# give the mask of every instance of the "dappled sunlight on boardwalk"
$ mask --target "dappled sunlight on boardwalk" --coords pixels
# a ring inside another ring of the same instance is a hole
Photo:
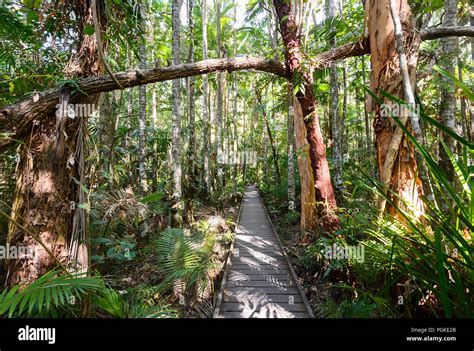
[[[296,281],[293,273],[265,211],[255,186],[247,187],[243,201],[232,252],[229,260],[214,317],[219,318],[307,318],[312,316],[304,296]]]

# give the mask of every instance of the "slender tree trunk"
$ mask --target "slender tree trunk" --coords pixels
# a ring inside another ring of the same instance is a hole
[[[113,91],[111,94],[112,106],[111,111],[111,115],[113,123],[111,123],[111,128],[109,134],[109,152],[106,158],[109,163],[108,171],[111,177],[110,182],[111,188],[113,189],[115,185],[120,185],[120,178],[115,171],[116,157],[115,147],[116,141],[116,132],[119,125],[120,117],[120,111],[118,110],[118,106],[121,106],[122,102],[123,93],[121,92],[119,100],[117,97],[118,91]]]
[[[189,131],[188,154],[187,177],[188,177],[187,186],[187,192],[186,196],[187,200],[187,213],[189,209],[192,213],[191,205],[191,201],[194,197],[194,193],[197,186],[195,165],[196,145],[195,120],[195,96],[194,98],[195,81],[195,77],[188,77],[187,80],[188,106],[188,125]],[[188,0],[188,15],[189,37],[190,40],[188,56],[188,62],[194,62],[194,25],[193,14],[194,0]]]
[[[231,163],[233,168],[233,193],[236,193],[237,187],[237,164],[236,160],[237,154],[238,136],[237,131],[237,118],[238,104],[237,81],[237,76],[235,72],[233,74],[233,118],[232,116],[233,124],[232,152],[233,158]],[[234,16],[233,39],[233,56],[237,56],[237,8],[235,0],[233,0],[234,10]]]
[[[332,131],[331,130],[333,144],[332,149],[334,168],[333,174],[335,187],[335,195],[339,203],[342,199],[342,186],[343,182],[342,175],[342,148],[341,150],[342,142],[341,140],[342,136],[342,129],[341,120],[339,112],[339,93],[338,80],[337,65],[333,62],[330,66],[331,103],[330,111]],[[335,0],[327,0],[327,12],[326,17],[331,22],[330,33],[330,45],[333,50],[336,46],[336,29],[334,21],[335,21]]]
[[[126,127],[126,131],[124,143],[126,150],[130,151],[131,147],[131,134],[133,114],[133,88],[129,88],[127,91],[127,113],[125,125]],[[127,168],[127,174],[126,185],[128,186],[132,184],[132,179],[133,169]],[[130,48],[127,48],[127,60],[128,66],[132,66],[131,52]],[[132,153],[128,151],[125,157],[127,165],[132,164],[130,154]]]
[[[372,142],[370,126],[369,121],[369,115],[368,111],[367,104],[364,104],[364,117],[365,127],[366,141],[367,153],[368,155],[372,155]],[[361,60],[362,67],[362,71],[363,85],[366,86],[366,65],[364,57],[362,57]],[[364,101],[367,101],[367,94],[365,90],[363,90],[363,95]],[[372,162],[369,163],[372,164]],[[372,171],[372,166],[371,169]]]
[[[263,171],[264,179],[267,180],[268,178],[268,135],[269,134],[265,133],[265,126],[263,126],[262,131],[263,136],[264,140],[264,166]]]
[[[210,103],[209,98],[209,86],[207,73],[202,76],[203,102],[203,154],[204,182],[207,196],[209,196],[211,191],[210,164],[210,125],[210,116],[209,107]],[[203,61],[207,59],[208,42],[207,41],[207,0],[202,0],[202,33],[203,38],[202,49],[202,53]]]
[[[82,110],[76,118],[69,118],[67,112],[72,87],[63,86],[60,103],[65,109],[59,108],[56,113],[42,118],[40,123],[34,125],[30,135],[21,146],[19,153],[20,160],[16,170],[16,187],[11,216],[13,220],[9,225],[8,241],[10,245],[28,247],[33,256],[18,260],[9,260],[8,265],[7,284],[11,286],[17,284],[24,286],[28,285],[60,262],[66,263],[76,269],[87,270],[89,265],[88,240],[88,225],[87,200],[82,188],[74,180],[84,185],[84,146],[87,118],[97,102],[99,95],[89,95],[76,100],[74,106],[85,104],[89,107]],[[65,76],[72,78],[100,75],[103,71],[98,52],[97,38],[102,35],[106,24],[104,3],[98,3],[97,15],[101,32],[96,35],[84,35],[83,30],[86,25],[93,26],[93,15],[90,1],[78,1],[73,5],[78,25],[79,46],[76,53],[65,68]]]
[[[471,137],[471,136],[472,130],[471,132],[472,127],[469,122],[467,116],[467,108],[466,99],[464,96],[460,96],[460,100],[461,114],[462,124],[463,134],[465,138],[472,142]],[[458,78],[460,82],[463,82],[463,65],[461,59],[462,58],[458,58]]]
[[[217,74],[217,100],[216,123],[216,154],[217,184],[217,192],[220,196],[222,189],[223,184],[222,153],[222,135],[223,101],[223,90],[224,88],[223,73],[219,72]],[[217,47],[217,57],[221,59],[221,0],[216,0],[216,9]]]
[[[287,128],[287,188],[288,210],[293,212],[295,209],[295,191],[296,193],[295,180],[294,155],[295,154],[294,147],[295,143],[294,120],[293,97],[293,89],[290,83],[288,85],[288,105]]]
[[[340,122],[340,139],[341,161],[341,177],[342,175],[342,170],[344,162],[344,157],[348,151],[348,131],[346,127],[347,112],[348,106],[348,99],[349,95],[348,92],[347,81],[348,67],[347,62],[344,62],[343,67],[343,97],[342,112]]]
[[[146,170],[146,93],[146,85],[139,85],[139,114],[138,118],[139,126],[138,131],[139,145],[138,152],[139,174],[139,180],[141,191],[144,193],[148,192],[148,186]],[[140,62],[139,66],[142,70],[147,68],[146,48],[145,44],[146,38],[146,7],[145,0],[140,0],[139,6],[140,16],[140,26],[142,33],[138,47]]]
[[[448,78],[441,76],[441,109],[440,113],[444,126],[454,131],[455,129],[455,112],[456,108],[455,89],[454,83]],[[448,37],[442,39],[443,56],[441,62],[444,69],[454,75],[456,61],[458,54],[458,37]],[[453,27],[457,25],[457,0],[445,0],[443,23],[443,27]],[[440,143],[439,150],[439,154],[440,158],[439,165],[445,172],[449,180],[453,182],[454,176],[454,169],[448,155]],[[455,139],[443,134],[443,140],[453,154],[455,151]]]
[[[268,139],[270,143],[270,149],[271,147],[275,171],[275,180],[276,184],[279,184],[281,179],[281,175],[278,162],[278,155],[275,144],[274,138],[272,133],[271,128],[266,111],[265,107],[262,103],[261,97],[257,90],[256,94],[258,102],[262,109],[262,113],[264,125],[264,129],[266,128]],[[265,136],[265,157],[267,157],[267,139]]]
[[[310,152],[311,166],[313,174],[316,199],[318,203],[317,209],[318,217],[318,221],[325,231],[332,232],[336,230],[340,227],[340,223],[336,213],[337,207],[331,180],[328,163],[326,157],[325,145],[319,124],[319,119],[315,111],[316,103],[312,87],[312,78],[309,73],[301,70],[301,66],[303,62],[303,55],[300,48],[299,39],[297,35],[297,27],[291,9],[291,5],[283,0],[274,0],[274,5],[279,19],[281,32],[285,49],[286,64],[293,77],[302,77],[304,81],[304,92],[300,89],[296,95],[301,105],[303,113],[307,134],[307,138],[310,148]]]
[[[246,146],[247,148],[246,142],[247,138],[246,137],[246,117],[245,113],[243,117],[242,134],[242,141],[243,159],[242,173],[243,181],[244,185],[246,185],[246,165],[247,167],[246,160]],[[253,133],[253,129],[251,129],[251,133]],[[244,109],[245,111],[245,107],[244,105]]]
[[[171,153],[172,184],[173,192],[172,198],[173,206],[173,225],[178,226],[182,223],[182,212],[183,208],[182,199],[182,187],[181,146],[180,138],[181,130],[181,122],[182,114],[181,109],[180,86],[180,79],[175,79],[172,83],[172,130]],[[181,23],[179,14],[182,4],[182,0],[173,0],[172,7],[172,61],[173,65],[179,64],[180,60],[180,39]]]
[[[390,10],[390,0],[378,1],[371,0],[367,7],[372,68],[370,85],[372,91],[384,90],[402,99],[411,99],[405,94],[403,82],[410,84],[411,91],[413,91],[417,60],[419,40],[414,31],[414,24],[410,8],[406,0],[395,0],[393,8],[395,9],[394,18],[399,17],[403,31],[404,44],[404,51],[407,55],[405,62],[406,69],[400,67],[400,63],[395,36],[394,24]],[[374,101],[370,100],[367,106],[375,112],[374,129],[376,136],[376,153],[381,181],[387,184],[398,197],[390,193],[391,201],[400,208],[408,208],[418,218],[423,212],[423,203],[420,196],[423,192],[421,181],[418,176],[414,148],[394,121]],[[400,109],[400,121],[407,121],[408,117],[404,110]],[[395,207],[388,205],[388,212],[393,215],[399,217]],[[384,104],[388,106],[396,107],[390,100],[382,97]],[[410,76],[401,82],[400,75],[405,73]],[[409,122],[409,129],[413,127],[413,118]]]
[[[151,161],[152,179],[152,188],[151,190],[154,194],[158,189],[158,170],[160,167],[160,161],[154,152],[158,152],[159,147],[157,142],[155,140],[150,148],[155,151],[153,151],[153,156]],[[151,96],[151,103],[152,123],[153,133],[156,137],[158,126],[157,95],[157,85],[152,83],[151,88],[152,93]],[[149,25],[148,29],[149,33],[149,42],[154,44],[155,32],[153,18],[149,19]],[[152,45],[151,52],[151,61],[156,65],[155,51],[155,47],[156,46]]]

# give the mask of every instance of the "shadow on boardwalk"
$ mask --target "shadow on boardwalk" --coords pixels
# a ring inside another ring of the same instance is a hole
[[[313,315],[302,290],[298,284],[293,270],[284,252],[277,236],[271,224],[258,192],[255,186],[250,186],[246,188],[242,204],[235,238],[232,248],[232,252],[228,260],[214,315],[215,318],[309,318]]]

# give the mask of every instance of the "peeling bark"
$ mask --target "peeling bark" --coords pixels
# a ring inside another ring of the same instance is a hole
[[[397,196],[390,194],[391,200],[395,205],[403,209],[407,207],[418,217],[423,213],[423,203],[420,197],[422,193],[422,185],[417,173],[417,168],[413,146],[403,134],[392,119],[382,113],[381,107],[369,98],[368,105],[369,110],[375,111],[374,130],[376,137],[376,156],[380,173],[381,181],[388,184],[390,189],[402,199],[401,202]],[[396,48],[395,31],[390,11],[389,0],[379,1],[371,0],[367,6],[372,69],[370,85],[372,91],[377,93],[379,89],[386,91],[397,97],[405,98],[400,69],[400,64]],[[413,90],[416,69],[418,44],[414,30],[414,24],[410,8],[406,0],[396,0],[395,4],[402,26],[410,83]],[[387,210],[392,215],[400,217],[394,206],[388,206]],[[391,106],[394,105],[390,100],[382,97],[384,104]],[[400,120],[407,120],[408,115],[401,115]],[[407,126],[411,129],[411,123]]]
[[[20,161],[17,166],[16,173],[17,180],[11,218],[38,236],[59,261],[65,263],[75,269],[87,270],[89,263],[87,240],[87,212],[77,205],[84,200],[82,190],[74,180],[82,181],[84,177],[84,154],[83,145],[85,132],[83,130],[87,122],[88,114],[71,119],[63,113],[55,114],[54,107],[59,101],[70,102],[63,94],[52,101],[49,109],[37,110],[39,123],[31,124],[25,142],[19,149]],[[11,286],[17,284],[24,286],[28,285],[57,264],[55,260],[29,233],[22,230],[11,221],[9,228],[8,241],[10,245],[27,246],[33,251],[33,257],[8,262],[7,284]],[[81,1],[75,5],[75,13],[78,19],[79,46],[77,52],[65,68],[65,74],[69,77],[87,77],[99,75],[103,72],[95,35],[82,35],[84,26],[93,24],[92,12],[89,2]],[[73,101],[76,103],[96,105],[99,95],[91,94]],[[104,8],[103,4],[96,8],[102,29],[105,25]],[[69,91],[63,87],[62,92]]]
[[[299,102],[296,98],[293,98],[293,104],[290,108],[290,114],[293,114],[294,123],[296,151],[300,176],[301,196],[301,208],[300,212],[301,214],[300,225],[303,236],[305,236],[306,231],[314,231],[315,227],[316,211],[315,202],[316,204],[314,181],[309,154],[309,145],[306,136],[306,131],[301,106]]]
[[[319,123],[319,118],[316,113],[316,103],[312,86],[312,81],[310,73],[302,66],[304,63],[299,41],[297,34],[298,29],[291,10],[291,5],[283,0],[274,0],[274,4],[280,23],[280,28],[285,48],[285,56],[287,66],[293,78],[299,76],[303,78],[304,82],[304,93],[300,89],[296,96],[302,108],[307,134],[307,138],[309,145],[309,151],[314,182],[317,205],[318,221],[322,228],[328,232],[333,232],[339,228],[340,224],[339,220],[336,214],[337,206],[331,180],[324,142]]]
[[[295,148],[294,150],[295,142],[294,113],[293,104],[293,90],[291,85],[289,82],[288,87],[288,105],[287,128],[287,187],[288,211],[294,211],[296,207],[295,200],[296,202],[295,195],[296,190],[295,183],[295,173],[294,162]],[[305,136],[303,136],[303,140],[305,140]]]

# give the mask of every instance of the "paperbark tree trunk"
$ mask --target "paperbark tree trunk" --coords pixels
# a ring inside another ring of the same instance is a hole
[[[299,100],[293,97],[292,106],[290,106],[290,110],[293,115],[294,121],[296,151],[300,176],[301,196],[301,211],[300,227],[304,238],[306,231],[314,231],[316,223],[316,198],[314,180],[311,165],[311,160],[309,154],[309,145],[306,136],[306,130],[303,118],[303,114]]]
[[[279,19],[281,32],[285,49],[285,56],[287,67],[294,80],[300,80],[304,89],[300,89],[296,95],[302,109],[307,135],[312,172],[314,180],[314,186],[317,204],[317,221],[326,232],[333,232],[340,227],[340,222],[336,214],[337,206],[330,175],[328,163],[326,157],[325,145],[319,124],[319,118],[316,113],[316,103],[312,86],[312,78],[308,71],[302,70],[303,60],[303,53],[301,52],[297,28],[291,8],[291,4],[283,0],[274,0],[274,5]]]
[[[287,127],[287,190],[288,210],[293,212],[296,208],[295,197],[296,197],[295,176],[294,160],[295,150],[294,148],[295,144],[294,112],[293,105],[293,89],[290,83],[288,85],[288,104]]]
[[[172,130],[171,153],[172,188],[173,193],[172,197],[173,209],[172,221],[174,226],[179,226],[182,222],[182,212],[183,208],[182,199],[182,179],[181,156],[181,140],[180,142],[182,112],[181,113],[180,79],[174,79],[172,83]],[[183,0],[173,0],[172,7],[172,61],[173,65],[178,65],[180,61],[180,39],[181,23],[179,15]]]
[[[95,95],[82,96],[69,106],[69,99],[72,87],[63,86],[56,112],[49,110],[34,124],[30,134],[20,148],[19,153],[20,160],[16,170],[16,187],[11,216],[13,220],[9,225],[8,241],[10,245],[28,247],[32,255],[19,260],[9,260],[8,266],[7,284],[11,286],[17,284],[24,286],[28,285],[53,267],[59,262],[73,269],[87,270],[89,265],[87,226],[87,203],[81,186],[74,179],[83,185],[84,177],[84,154],[85,128],[89,114],[94,110],[99,96]],[[77,51],[65,68],[65,75],[71,78],[95,76],[103,73],[103,67],[99,58],[97,38],[101,36],[106,24],[104,3],[97,2],[97,16],[102,32],[91,35],[85,35],[83,30],[86,25],[93,26],[93,14],[90,1],[74,1],[74,10],[78,25],[79,45]],[[48,249],[44,248],[35,238],[36,236]]]
[[[413,144],[402,134],[396,134],[400,132],[392,118],[385,113],[386,110],[377,104],[370,98],[367,105],[370,110],[375,111],[374,130],[376,138],[376,155],[381,181],[386,182],[389,188],[394,194],[388,193],[393,203],[400,208],[404,209],[408,208],[418,218],[423,212],[423,203],[420,196],[423,192],[421,181],[418,176]],[[397,53],[394,27],[390,11],[390,4],[389,0],[378,1],[370,0],[367,4],[370,47],[372,68],[370,86],[372,91],[377,92],[383,90],[402,99],[405,97],[401,76],[399,57]],[[403,30],[404,44],[411,87],[413,91],[417,60],[419,40],[414,32],[414,24],[410,8],[406,0],[396,0],[394,8],[399,11],[394,15],[399,16]],[[394,206],[387,205],[388,214],[401,218]],[[397,106],[388,99],[381,97],[384,104],[397,110]],[[407,111],[398,107],[400,119],[407,118]],[[411,130],[411,124],[409,120],[407,125]],[[392,159],[394,164],[387,166],[391,161]],[[400,135],[400,142],[395,142]]]

